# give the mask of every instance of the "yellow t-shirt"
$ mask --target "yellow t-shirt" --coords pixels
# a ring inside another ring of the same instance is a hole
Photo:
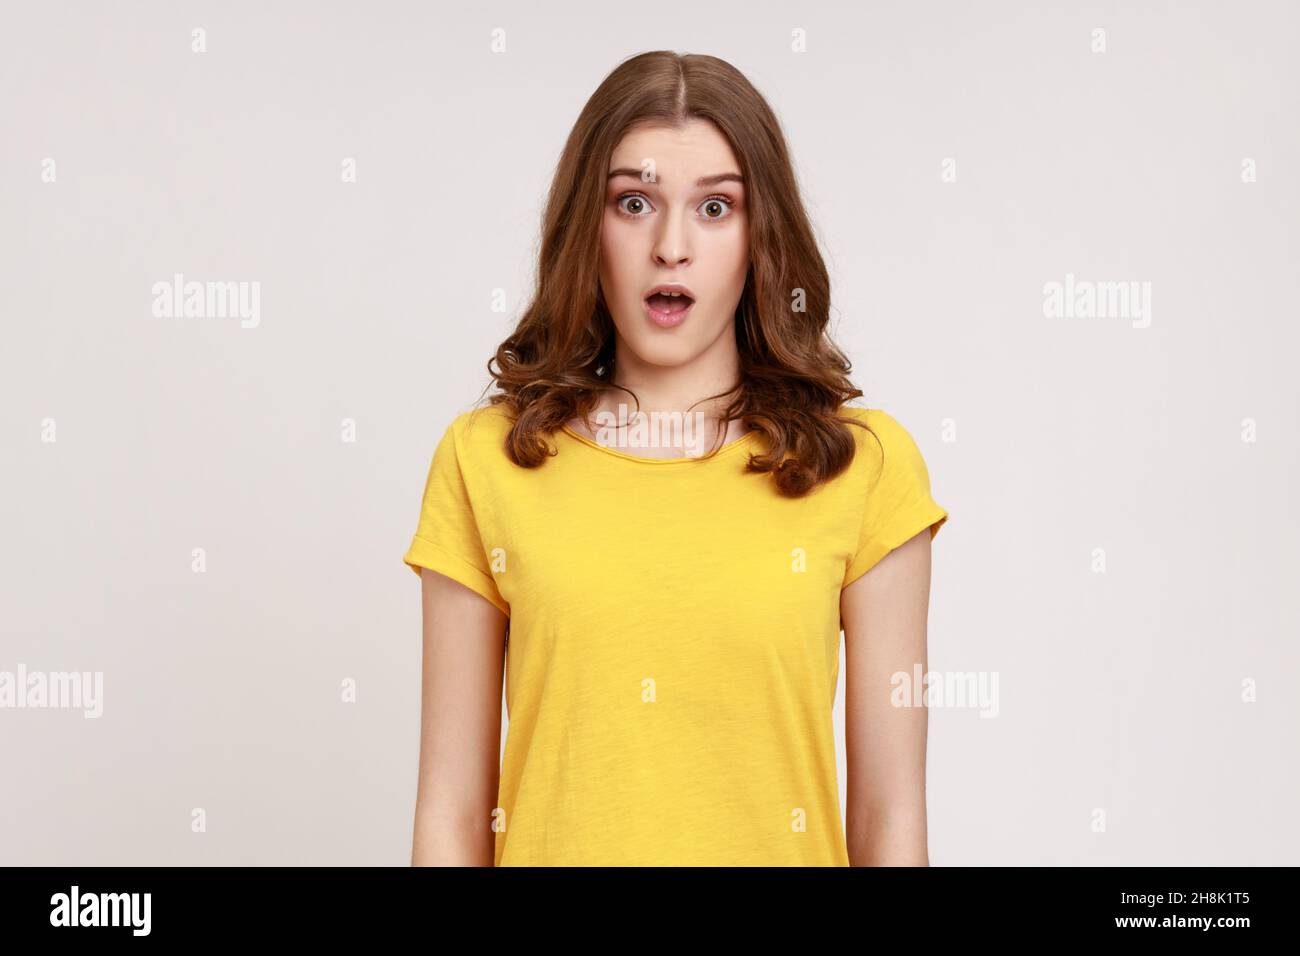
[[[895,548],[928,527],[934,536],[948,515],[931,497],[927,467],[910,434],[886,412],[845,406],[844,411],[867,421],[880,441],[853,425],[858,450],[850,468],[802,499],[783,498],[766,475],[745,473],[746,455],[764,440],[756,431],[726,445],[712,458],[651,459],[603,445],[567,427],[550,437],[559,453],[534,470],[512,464],[502,447],[511,419],[496,405],[461,413],[447,428],[432,458],[417,531],[403,561],[418,574],[422,567],[444,574],[482,595],[510,617],[506,671],[508,725],[500,784],[495,865],[642,866],[849,865],[838,792],[832,710],[838,676],[841,590]]]

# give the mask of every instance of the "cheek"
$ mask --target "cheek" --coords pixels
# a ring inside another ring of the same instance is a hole
[[[633,287],[632,276],[627,276],[632,270],[631,264],[634,260],[633,238],[621,222],[611,214],[607,214],[602,225],[600,244],[600,269],[602,281],[606,284],[608,295],[618,297]]]
[[[747,223],[742,216],[737,216],[737,221],[726,236],[727,242],[726,250],[731,266],[740,271],[742,278],[747,269],[749,253],[748,232]]]
[[[708,253],[709,271],[713,278],[711,285],[721,295],[738,297],[743,288],[749,265],[748,233],[743,223],[738,223],[735,229],[720,230],[710,238]]]

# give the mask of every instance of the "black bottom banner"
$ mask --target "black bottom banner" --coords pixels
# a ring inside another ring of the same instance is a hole
[[[811,930],[851,932],[865,944],[886,935],[923,942],[1126,937],[1180,945],[1196,938],[1229,944],[1285,929],[1295,868],[1029,868],[677,869],[171,868],[85,868],[0,868],[0,913],[6,941],[50,942],[62,935],[93,945],[118,940],[208,943],[278,940],[332,944],[391,941],[397,933],[436,944],[441,933],[458,943],[468,927],[482,926],[494,934],[543,934],[547,945],[582,938],[588,928],[607,946],[616,942],[604,929],[621,927],[632,947],[642,934],[689,925],[689,937],[675,931],[656,945],[687,939],[697,944],[715,937],[733,945],[750,936],[774,946],[783,930],[804,936]]]

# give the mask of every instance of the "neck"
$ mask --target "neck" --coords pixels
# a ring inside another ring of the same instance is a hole
[[[715,420],[736,397],[740,363],[733,333],[721,335],[711,348],[690,362],[679,366],[658,366],[643,361],[620,341],[616,342],[613,384],[619,387],[607,389],[599,398],[596,409],[616,412],[619,404],[627,405],[630,415],[638,405],[642,412],[702,413],[711,420]],[[628,389],[637,396],[635,400],[622,389]],[[721,398],[709,398],[721,394]]]

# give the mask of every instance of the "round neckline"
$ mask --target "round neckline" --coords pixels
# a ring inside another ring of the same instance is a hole
[[[760,433],[756,430],[750,430],[745,434],[725,444],[712,455],[685,456],[668,458],[659,458],[634,455],[617,448],[606,446],[583,434],[566,423],[561,426],[562,431],[580,443],[607,454],[633,462],[655,465],[672,465],[698,463],[721,458],[751,443]]]

